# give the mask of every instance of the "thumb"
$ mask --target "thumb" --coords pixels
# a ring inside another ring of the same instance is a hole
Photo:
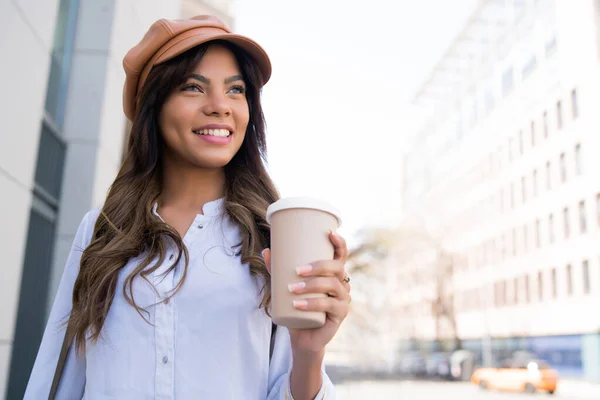
[[[265,248],[261,253],[266,265],[266,267],[269,273],[271,273],[271,252],[269,248]]]

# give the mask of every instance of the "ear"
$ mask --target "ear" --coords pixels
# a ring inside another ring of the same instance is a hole
[[[261,254],[263,258],[265,261],[268,272],[271,273],[271,252],[269,248],[267,248],[263,250]]]

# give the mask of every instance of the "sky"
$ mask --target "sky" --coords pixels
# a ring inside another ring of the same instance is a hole
[[[253,38],[265,48],[273,63],[273,75],[263,90],[263,105],[267,126],[269,170],[282,196],[314,196],[329,202],[340,210],[343,224],[339,231],[352,245],[358,231],[364,228],[394,225],[401,216],[401,154],[406,148],[406,137],[418,127],[417,112],[410,105],[410,101],[454,39],[474,9],[478,0],[302,0],[234,0],[235,31]]]

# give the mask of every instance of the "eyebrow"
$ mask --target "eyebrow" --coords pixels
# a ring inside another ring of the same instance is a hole
[[[210,84],[211,80],[202,75],[194,73],[191,73],[189,77],[204,83],[206,84]],[[240,75],[235,75],[225,79],[224,82],[225,84],[229,84],[236,81],[243,81],[243,77]]]

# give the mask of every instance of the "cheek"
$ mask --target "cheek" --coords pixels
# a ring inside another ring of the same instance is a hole
[[[236,127],[241,128],[243,128],[244,133],[249,123],[249,108],[248,104],[243,104],[245,105],[240,105],[236,111],[235,116],[236,114]]]
[[[166,102],[162,109],[159,119],[159,125],[166,141],[173,140],[181,132],[188,129],[191,125],[191,115],[193,118],[194,112],[188,103],[180,101],[172,100]]]

